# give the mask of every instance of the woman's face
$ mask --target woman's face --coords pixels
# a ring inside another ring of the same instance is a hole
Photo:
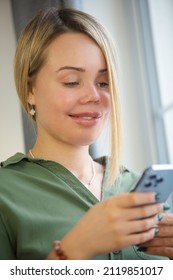
[[[46,62],[37,75],[29,95],[29,99],[36,108],[36,119],[38,130],[38,137],[48,137],[54,140],[67,143],[75,146],[88,145],[92,143],[97,139],[101,132],[109,115],[110,109],[110,98],[107,66],[103,55],[100,49],[94,41],[86,35],[79,33],[66,33],[56,38],[48,47],[46,51]]]

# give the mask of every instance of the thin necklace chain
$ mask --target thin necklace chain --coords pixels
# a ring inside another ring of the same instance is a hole
[[[85,185],[88,189],[90,187],[95,177],[96,173],[93,159],[92,159],[90,155],[90,159],[92,168],[92,176],[89,182],[90,183],[85,183],[81,180],[80,180],[84,186]],[[34,159],[35,159],[35,157],[31,149],[29,151],[30,156]]]
[[[32,152],[30,148],[29,153],[32,158],[36,158],[35,157]]]
[[[90,187],[95,177],[96,173],[93,159],[92,159],[90,155],[90,159],[92,168],[92,176],[88,184],[87,184],[82,181],[82,182],[88,189]]]

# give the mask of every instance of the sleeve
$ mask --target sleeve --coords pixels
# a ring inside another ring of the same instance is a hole
[[[16,259],[15,254],[13,249],[7,232],[4,224],[3,221],[1,213],[0,214],[0,260],[14,260]]]

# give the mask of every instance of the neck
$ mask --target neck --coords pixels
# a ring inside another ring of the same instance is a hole
[[[92,177],[95,177],[95,170],[94,165],[91,158],[89,154],[89,146],[75,147],[68,145],[61,145],[63,144],[55,145],[48,145],[44,145],[40,145],[37,141],[35,145],[31,150],[30,156],[32,157],[32,155],[36,158],[42,158],[46,160],[51,160],[57,162],[62,165],[64,166],[74,174],[78,179],[87,184],[92,180]]]

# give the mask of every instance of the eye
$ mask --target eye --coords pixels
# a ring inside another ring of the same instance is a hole
[[[79,83],[77,82],[68,82],[64,83],[65,86],[70,87],[74,87],[79,85]]]
[[[109,86],[110,85],[106,82],[100,82],[96,84],[98,87],[103,88],[108,88]]]

